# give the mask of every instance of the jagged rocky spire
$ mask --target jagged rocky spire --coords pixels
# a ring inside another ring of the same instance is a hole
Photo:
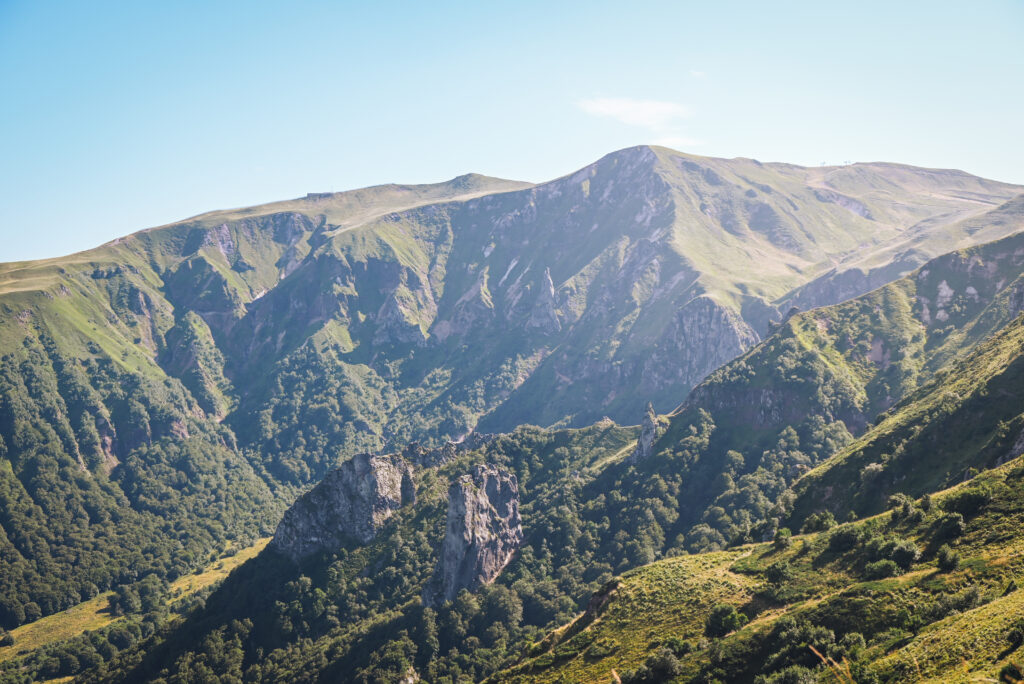
[[[636,447],[631,457],[631,462],[640,462],[646,460],[652,454],[653,446],[657,436],[657,416],[654,410],[652,403],[648,402],[644,416],[641,425],[641,433]]]
[[[523,536],[519,511],[519,493],[516,475],[492,465],[477,465],[471,475],[464,475],[450,485],[445,537],[442,545],[440,559],[433,578],[424,591],[424,602],[429,605],[436,605],[454,598],[462,588],[472,590],[492,582],[500,574],[522,542]]]
[[[411,467],[401,456],[359,454],[327,474],[323,481],[296,501],[286,512],[279,525],[271,542],[272,547],[296,561],[314,553],[339,547],[347,537],[368,544],[390,516],[403,505],[416,502],[416,490]]]
[[[558,317],[556,306],[555,290],[549,267],[545,268],[543,279],[535,304],[527,324],[527,328],[537,329],[546,334],[552,334],[561,330],[561,323]]]

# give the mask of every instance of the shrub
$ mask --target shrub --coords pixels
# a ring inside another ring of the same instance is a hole
[[[944,544],[940,548],[937,555],[937,560],[938,568],[944,572],[950,572],[959,568],[961,559],[959,553],[955,552],[948,544]]]
[[[1007,633],[1006,637],[1012,648],[1016,649],[1023,645],[1024,645],[1024,618],[1018,618],[1010,627]]]
[[[850,526],[843,526],[834,530],[829,537],[829,549],[836,552],[842,552],[847,551],[855,547],[861,541],[861,533],[857,528]]]
[[[831,512],[827,511],[824,512],[814,513],[807,518],[800,530],[804,533],[823,531],[830,529],[836,525],[835,518]]]
[[[1024,681],[1024,673],[1018,664],[1009,663],[1004,665],[999,674],[999,681],[1006,684],[1017,684],[1022,681]]]
[[[792,532],[787,528],[783,527],[775,532],[773,543],[775,550],[780,551],[789,548],[792,543]]]
[[[692,643],[679,637],[671,637],[666,639],[663,645],[668,648],[677,656],[684,656],[691,653],[695,650]]]
[[[989,488],[982,486],[975,486],[963,490],[947,498],[943,504],[943,508],[948,511],[962,514],[965,517],[969,517],[977,513],[992,500],[992,493]]]
[[[819,680],[818,676],[815,671],[801,665],[793,665],[770,675],[761,675],[754,679],[755,684],[816,684]]]
[[[920,550],[912,541],[893,536],[872,538],[867,545],[868,556],[876,561],[885,560],[893,561],[903,570],[907,570],[920,558]]]
[[[900,568],[893,560],[886,559],[870,563],[865,568],[865,574],[868,579],[882,579],[898,575]]]
[[[587,655],[592,658],[598,659],[606,657],[612,654],[618,650],[619,645],[616,640],[609,638],[599,638],[588,648]]]
[[[954,539],[963,535],[966,530],[966,526],[963,514],[956,512],[946,514],[939,520],[937,533],[940,539]]]
[[[893,561],[904,571],[908,570],[920,557],[920,551],[914,543],[908,540],[903,540],[895,543],[888,551],[887,556]]]
[[[793,575],[792,567],[785,561],[774,563],[766,568],[765,575],[766,579],[770,584],[779,585],[791,579]]]
[[[705,634],[710,637],[722,637],[742,627],[746,622],[746,617],[741,614],[731,604],[719,604],[714,607],[706,620],[705,629]]]
[[[833,657],[837,655],[836,659],[839,660],[843,657],[849,656],[857,653],[863,650],[866,646],[866,641],[863,635],[858,632],[849,632],[842,637],[838,644],[839,651]]]
[[[645,663],[637,669],[623,672],[620,678],[623,684],[654,684],[671,680],[681,674],[683,669],[680,662],[669,648],[663,646],[646,659]]]
[[[884,466],[879,463],[869,463],[860,470],[860,478],[862,483],[866,485],[873,483],[884,471]]]

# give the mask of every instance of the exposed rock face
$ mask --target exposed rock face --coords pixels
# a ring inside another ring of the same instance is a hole
[[[422,467],[436,467],[452,461],[459,454],[469,451],[474,451],[482,448],[495,439],[498,435],[485,433],[470,432],[459,441],[449,441],[440,447],[432,448],[426,448],[417,442],[410,443],[402,452],[403,457],[415,465]]]
[[[1011,449],[1006,460],[1011,460],[1024,454],[1024,429],[1020,434]]]
[[[641,426],[641,433],[636,447],[631,457],[631,461],[635,463],[643,461],[651,456],[657,435],[657,417],[652,404],[649,401]]]
[[[439,564],[434,577],[424,593],[424,602],[435,605],[453,599],[463,587],[470,590],[493,581],[507,564],[523,539],[519,506],[518,484],[515,475],[491,465],[477,465],[471,475],[464,475],[450,486],[445,539],[442,546]]]
[[[527,328],[540,330],[543,334],[554,334],[561,330],[561,326],[556,309],[555,291],[549,268],[545,268],[543,279],[536,303],[527,323]]]
[[[364,544],[369,543],[393,512],[405,504],[415,502],[415,486],[410,465],[398,455],[376,456],[360,454],[328,473],[322,482],[300,498],[285,514],[276,531],[271,546],[296,561],[318,551],[337,547],[347,538],[353,538]]]

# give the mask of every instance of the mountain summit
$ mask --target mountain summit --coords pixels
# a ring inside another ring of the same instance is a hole
[[[131,572],[176,576],[228,538],[272,529],[283,505],[346,458],[419,440],[429,447],[476,432],[505,432],[523,423],[577,427],[603,418],[632,423],[649,400],[661,413],[677,405],[708,373],[754,346],[788,310],[833,303],[893,280],[935,255],[1012,234],[1024,227],[1023,188],[947,171],[883,164],[813,168],[692,156],[659,147],[635,147],[613,153],[574,173],[537,186],[470,174],[436,185],[375,187],[208,214],[127,236],[87,252],[35,262],[0,264],[0,450],[12,467],[1,471],[6,536],[0,540],[1,623],[17,625],[34,612],[51,613],[78,601],[84,593],[117,585]]]

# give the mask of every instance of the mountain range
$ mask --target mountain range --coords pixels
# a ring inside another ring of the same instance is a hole
[[[954,582],[926,586],[934,601],[970,582],[973,557],[995,564],[981,530],[995,524],[990,501],[1016,511],[1014,461],[1024,450],[1020,329],[1024,298],[1024,188],[958,172],[876,163],[817,168],[692,156],[657,146],[617,151],[568,176],[537,185],[472,175],[429,186],[382,186],[209,214],[137,233],[71,257],[0,265],[0,624],[9,630],[112,590],[143,595],[277,529],[270,545],[180,621],[159,611],[126,611],[139,632],[112,653],[73,639],[78,667],[54,667],[47,653],[23,653],[18,672],[84,675],[86,681],[192,681],[208,676],[253,680],[582,680],[580,664],[646,681],[767,681],[820,663],[781,655],[757,671],[734,664],[751,657],[749,627],[700,639],[704,614],[729,598],[763,632],[784,620],[822,622],[796,605],[854,589],[906,600],[919,586],[868,587],[867,564],[894,560],[869,544],[882,514],[903,542],[930,543],[942,509],[914,501],[989,476],[988,501],[967,513],[963,566]],[[864,677],[902,677],[868,665],[872,657],[923,648],[916,632],[886,616],[877,629],[904,630],[899,644],[829,622],[835,643],[857,631],[864,646],[832,652]],[[685,589],[703,602],[680,624],[640,601],[644,582],[677,586],[724,570],[726,585]],[[849,519],[858,531],[843,560],[832,559],[832,523]],[[678,633],[670,645],[634,634],[652,614]],[[984,597],[1020,562],[1016,549],[980,581]],[[773,544],[783,530],[806,533],[800,556]],[[899,573],[936,560],[937,548],[927,547]],[[764,581],[769,566],[784,559],[791,575]],[[851,617],[882,602],[842,604]]]

